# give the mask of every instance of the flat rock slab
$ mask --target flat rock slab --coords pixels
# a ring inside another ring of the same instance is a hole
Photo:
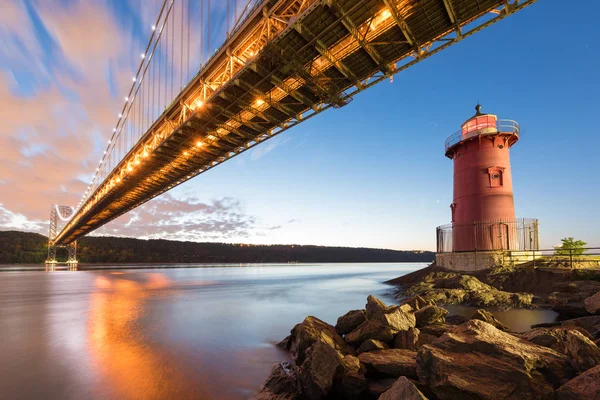
[[[450,399],[485,399],[489,400],[504,399],[542,399],[549,398],[555,389],[574,375],[567,357],[551,349],[537,345],[499,330],[490,324],[477,320],[473,320],[454,328],[431,344],[422,346],[417,355],[417,369],[419,380],[430,388],[441,400]]]
[[[362,353],[358,357],[360,361],[367,367],[367,374],[372,375],[377,375],[397,377],[403,376],[416,377],[416,360],[417,352],[405,349],[388,349]]]
[[[585,299],[584,302],[585,309],[591,314],[600,314],[600,291],[595,294]]]

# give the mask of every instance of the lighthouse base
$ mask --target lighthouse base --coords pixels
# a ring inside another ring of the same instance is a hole
[[[436,265],[449,269],[460,271],[476,271],[498,266],[514,266],[526,263],[538,259],[542,256],[540,251],[511,251],[496,250],[492,251],[462,252],[436,253]]]

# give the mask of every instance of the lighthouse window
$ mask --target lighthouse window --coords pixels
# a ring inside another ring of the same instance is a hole
[[[496,187],[503,186],[502,171],[502,170],[495,168],[488,171],[490,179],[490,186],[492,187]]]

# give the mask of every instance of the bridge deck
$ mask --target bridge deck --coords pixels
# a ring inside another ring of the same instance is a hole
[[[335,1],[299,0],[267,0],[261,3],[165,111],[67,224],[54,241],[58,244],[66,244],[187,180],[328,108],[344,106],[355,94],[535,1],[471,0],[339,0]]]

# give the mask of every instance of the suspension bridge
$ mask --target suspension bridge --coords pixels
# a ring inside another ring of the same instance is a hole
[[[56,264],[56,247],[68,247],[70,264],[76,264],[76,240],[110,221],[194,177],[332,107],[339,108],[349,103],[355,95],[436,53],[531,4],[537,0],[242,0],[211,1],[207,0],[165,0],[154,24],[130,89],[92,181],[76,207],[51,206],[48,264]],[[59,219],[65,224],[58,230]]]

